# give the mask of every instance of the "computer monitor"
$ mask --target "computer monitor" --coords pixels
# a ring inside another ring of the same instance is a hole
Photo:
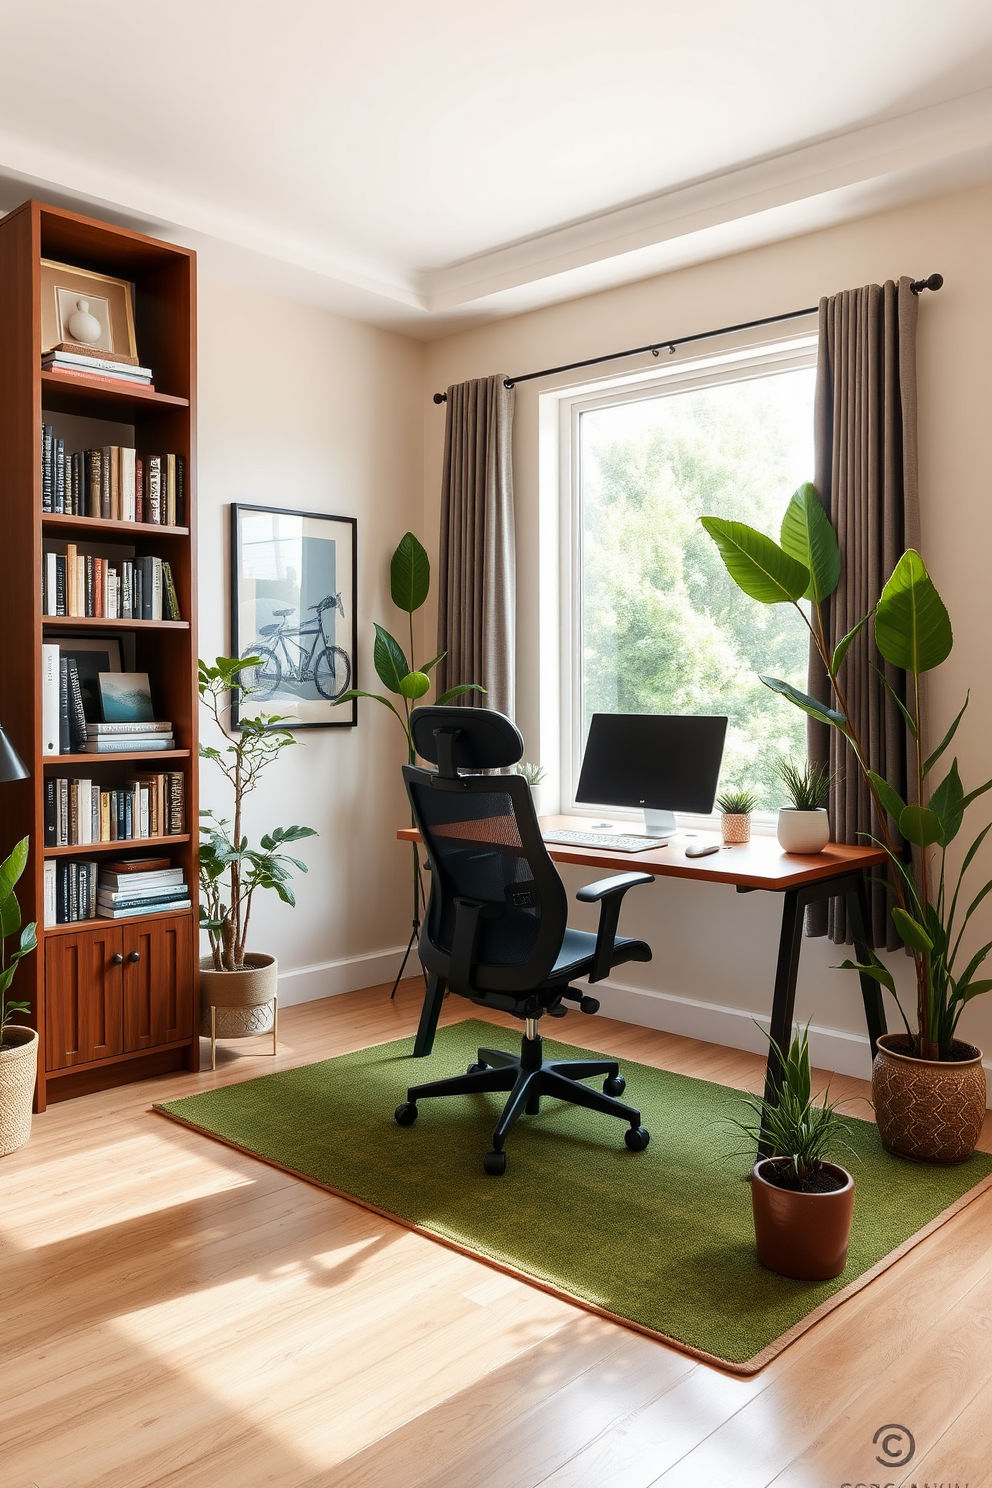
[[[653,836],[666,836],[676,832],[675,810],[706,814],[712,811],[721,766],[728,721],[727,717],[636,714],[615,715],[596,713],[592,719],[576,792],[576,801],[603,806],[641,807],[644,812],[646,833]]]

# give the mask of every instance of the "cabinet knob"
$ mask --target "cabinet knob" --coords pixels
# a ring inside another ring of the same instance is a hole
[[[131,963],[138,963],[140,960],[140,953],[136,950],[132,950],[128,955],[127,959]]]
[[[121,953],[115,953],[111,959],[111,964],[118,965],[123,964],[124,958]]]

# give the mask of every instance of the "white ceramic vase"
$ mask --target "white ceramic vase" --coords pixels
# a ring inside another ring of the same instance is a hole
[[[777,837],[780,845],[785,852],[810,855],[821,852],[828,844],[830,830],[826,808],[803,810],[792,807],[781,807],[778,814]]]

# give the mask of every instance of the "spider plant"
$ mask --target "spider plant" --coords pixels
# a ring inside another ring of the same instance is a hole
[[[824,806],[828,797],[832,776],[828,767],[822,767],[807,759],[799,762],[787,759],[780,764],[779,772],[793,807],[800,811],[813,811]]]
[[[750,815],[757,804],[758,796],[754,791],[745,788],[733,787],[725,790],[716,797],[716,805],[724,815]]]

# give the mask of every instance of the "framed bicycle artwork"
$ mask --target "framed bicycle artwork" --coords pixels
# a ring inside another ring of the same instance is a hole
[[[357,702],[337,708],[331,705],[340,694],[355,685],[357,560],[357,519],[243,504],[231,505],[232,580],[232,655],[258,658],[258,664],[241,675],[252,691],[235,702],[234,721],[264,713],[281,715],[285,728],[350,727],[357,725]]]

